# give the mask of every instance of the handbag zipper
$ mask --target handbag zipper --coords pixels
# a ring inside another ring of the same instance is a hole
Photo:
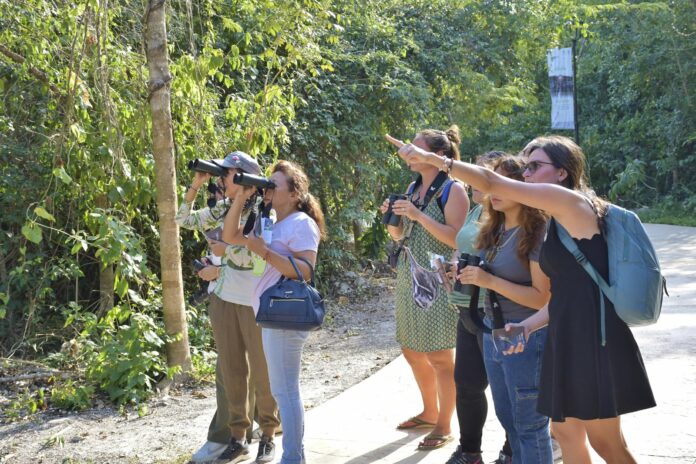
[[[271,299],[270,302],[269,307],[272,307],[274,302],[277,301],[284,301],[282,302],[291,301],[296,301],[303,302],[306,300],[299,298],[273,298],[275,299]]]

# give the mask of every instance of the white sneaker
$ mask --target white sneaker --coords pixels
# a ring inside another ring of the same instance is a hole
[[[191,461],[195,463],[203,463],[214,460],[223,453],[227,446],[227,444],[219,443],[210,441],[206,441],[204,445],[191,456]]]
[[[556,439],[552,438],[551,437],[552,453],[552,457],[554,462],[560,461],[562,458],[562,451],[560,445]]]

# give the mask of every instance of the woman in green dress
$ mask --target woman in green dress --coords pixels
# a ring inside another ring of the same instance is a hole
[[[396,306],[396,337],[411,368],[422,397],[423,409],[412,417],[399,424],[397,429],[434,428],[419,445],[419,449],[428,450],[439,448],[452,440],[450,425],[455,406],[454,352],[458,314],[448,303],[447,295],[437,287],[421,288],[421,279],[430,268],[430,252],[449,259],[456,247],[456,234],[464,223],[469,206],[469,201],[463,186],[449,178],[447,168],[451,163],[440,167],[412,162],[408,167],[419,176],[407,189],[407,199],[393,202],[392,212],[403,217],[399,226],[387,226],[391,237],[403,244],[397,267]],[[459,131],[456,125],[445,131],[428,129],[418,133],[412,143],[426,150],[438,153],[450,160],[459,160]],[[390,208],[386,199],[381,208],[383,214]]]

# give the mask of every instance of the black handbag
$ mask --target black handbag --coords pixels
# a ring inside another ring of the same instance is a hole
[[[300,280],[290,279],[282,275],[277,283],[265,290],[260,297],[259,311],[256,316],[256,323],[263,328],[308,331],[318,330],[321,326],[325,315],[325,309],[323,297],[314,286],[314,270],[309,262],[302,258],[298,258],[309,265],[311,273],[311,278],[309,282],[305,281],[293,257],[288,257]]]

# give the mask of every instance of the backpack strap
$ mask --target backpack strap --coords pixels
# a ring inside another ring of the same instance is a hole
[[[451,188],[455,181],[450,178],[444,185],[443,190],[442,188],[442,193],[436,200],[441,211],[444,216],[444,210],[446,203],[447,203]]]
[[[424,196],[423,203],[419,208],[421,211],[425,210],[434,195],[439,191],[443,184],[448,180],[448,176],[446,172],[442,171],[438,173],[438,174]],[[409,239],[414,222],[413,224],[412,222],[405,232],[401,240],[399,241],[399,245],[396,251],[397,258]],[[422,183],[422,178],[420,175],[416,178],[415,182],[410,185],[407,191],[407,195],[411,196]]]
[[[586,272],[598,286],[600,297],[600,315],[602,346],[606,346],[605,302],[604,304],[604,295],[611,300],[609,296],[611,293],[609,285],[584,255],[568,232],[561,224],[554,220],[556,227],[557,235],[565,247],[573,256],[578,264],[581,265]]]
[[[440,171],[433,181],[430,186],[427,190],[423,198],[423,202],[421,207],[421,211],[425,209],[434,196],[440,189],[444,184],[447,189],[447,181],[453,182],[449,178],[447,173],[443,171]],[[419,175],[413,184],[409,187],[408,191],[408,195],[412,195],[415,191],[422,183],[422,177]]]

